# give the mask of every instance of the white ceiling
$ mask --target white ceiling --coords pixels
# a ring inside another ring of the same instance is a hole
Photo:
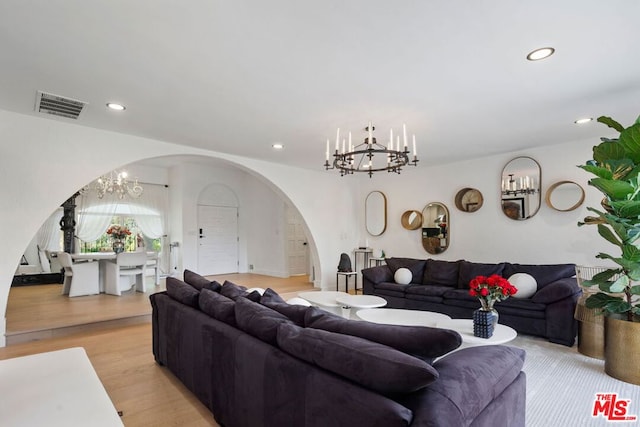
[[[0,8],[0,109],[71,122],[33,112],[37,89],[88,102],[87,110],[72,123],[321,170],[327,138],[334,139],[336,127],[353,132],[355,140],[365,138],[364,127],[373,120],[379,141],[386,138],[390,125],[397,131],[406,123],[409,134],[416,133],[422,165],[584,139],[596,140],[608,131],[603,125],[593,123],[578,127],[573,120],[586,116],[610,115],[628,126],[640,112],[639,0],[438,1],[328,0],[246,0],[121,0],[99,1],[73,0],[2,0]],[[546,46],[556,47],[556,54],[545,61],[531,62],[524,60],[529,50]],[[120,113],[105,109],[106,101],[121,102],[128,110]],[[270,147],[273,142],[285,143],[285,151],[275,152]]]

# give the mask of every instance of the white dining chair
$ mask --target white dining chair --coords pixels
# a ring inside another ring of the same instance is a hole
[[[147,260],[147,254],[144,252],[122,252],[117,255],[115,261],[109,262],[105,262],[105,293],[120,296],[122,292],[130,290],[134,284],[137,292],[145,292],[145,272]]]
[[[64,269],[64,277],[62,294],[71,297],[100,294],[99,283],[99,266],[98,262],[84,262],[74,263],[70,254],[65,252],[57,252],[57,260]]]

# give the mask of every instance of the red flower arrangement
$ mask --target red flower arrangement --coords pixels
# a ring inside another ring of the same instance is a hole
[[[112,225],[106,230],[106,234],[110,235],[112,238],[120,240],[127,238],[125,237],[132,234],[130,230],[125,226],[118,225],[116,224],[117,225]]]
[[[470,289],[469,292],[470,296],[478,297],[482,305],[483,309],[488,310],[492,309],[495,302],[507,299],[508,297],[517,293],[517,288],[512,285],[504,278],[496,274],[487,277],[483,276],[478,276],[471,280],[469,284]]]

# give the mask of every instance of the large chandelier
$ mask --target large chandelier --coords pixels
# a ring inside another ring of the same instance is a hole
[[[529,176],[522,176],[517,178],[513,178],[515,174],[508,174],[509,178],[503,177],[501,187],[502,191],[502,195],[508,196],[511,195],[513,196],[529,194],[534,194],[539,191],[534,178]]]
[[[118,171],[111,171],[108,175],[104,175],[97,179],[94,183],[84,187],[80,192],[81,194],[85,194],[93,190],[96,192],[98,198],[102,199],[106,194],[113,195],[117,195],[119,199],[123,199],[127,195],[133,198],[139,198],[143,192],[143,189],[136,178],[132,184],[127,180],[128,175],[126,171],[116,172]]]
[[[393,129],[390,129],[387,146],[378,144],[376,138],[372,136],[375,129],[371,123],[364,129],[368,134],[363,143],[353,146],[351,132],[348,133],[348,140],[344,139],[340,140],[340,129],[337,130],[333,162],[330,164],[330,142],[327,138],[325,169],[339,169],[341,176],[361,172],[368,173],[370,178],[376,172],[383,171],[399,173],[405,165],[416,166],[418,161],[417,156],[415,135],[412,136],[413,159],[410,161],[409,154],[406,128],[403,124],[403,141],[401,150],[400,135],[397,135],[394,145],[394,138]]]

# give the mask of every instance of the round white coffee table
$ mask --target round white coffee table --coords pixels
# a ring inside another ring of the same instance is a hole
[[[352,318],[355,313],[361,309],[374,309],[378,307],[382,307],[386,305],[387,301],[381,297],[370,295],[354,295],[346,294],[348,295],[339,296],[335,299],[342,306],[342,316],[348,319]]]
[[[387,308],[379,308],[377,309],[365,309],[357,311],[357,316],[363,320],[375,323],[395,325],[414,326],[438,327],[441,321],[451,320],[451,318],[444,314],[426,311],[416,310],[397,309]]]
[[[438,322],[437,326],[440,328],[453,330],[457,332],[461,335],[463,343],[468,346],[483,345],[492,345],[503,344],[513,340],[517,337],[517,332],[512,328],[505,325],[497,324],[494,330],[493,335],[489,338],[483,338],[474,336],[473,331],[473,320],[469,319],[451,319]]]
[[[368,309],[382,307],[388,304],[386,300],[380,297],[371,295],[353,295],[347,294],[336,297],[336,301],[341,304],[343,308],[352,307],[350,308]]]
[[[308,292],[299,292],[297,296],[308,301],[312,304],[318,306],[322,308],[337,308],[343,305],[337,301],[337,298],[350,295],[345,292],[337,291],[312,291]]]

